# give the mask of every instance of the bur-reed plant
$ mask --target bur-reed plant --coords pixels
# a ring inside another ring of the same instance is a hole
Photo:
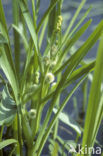
[[[38,18],[38,14],[40,10],[40,0],[32,0],[29,2],[32,6],[32,14],[28,7],[28,0],[12,0],[12,8],[13,22],[11,25],[11,29],[8,29],[3,8],[2,1],[0,0],[0,67],[2,71],[0,75],[1,86],[3,87],[1,96],[0,109],[0,155],[3,156],[5,147],[9,145],[11,148],[7,155],[13,155],[22,156],[26,155],[31,156],[40,156],[48,140],[50,145],[50,151],[49,155],[56,156],[60,153],[60,155],[66,155],[65,150],[69,152],[71,143],[76,148],[79,138],[83,135],[83,142],[81,142],[81,146],[94,146],[96,141],[96,137],[103,115],[102,111],[103,109],[103,90],[101,89],[103,77],[103,41],[102,37],[103,25],[103,21],[100,22],[96,28],[90,35],[80,48],[78,48],[71,56],[70,50],[79,39],[85,32],[92,22],[91,18],[83,24],[82,24],[86,18],[91,9],[89,7],[77,24],[74,26],[76,20],[82,8],[85,4],[86,0],[82,0],[72,19],[69,24],[69,25],[64,33],[62,31],[62,20],[63,20],[61,12],[63,0],[51,0],[48,8],[42,16],[38,24],[37,25]],[[62,111],[74,93],[78,88],[86,79],[89,73],[94,72],[93,81],[91,87],[84,128],[76,123],[72,123],[67,116]],[[76,132],[76,136],[75,140],[69,141],[67,143],[58,135],[59,119],[69,126]],[[83,59],[97,41],[100,38],[100,44],[98,50],[98,54],[96,59],[88,63],[83,61]],[[73,82],[76,82],[73,88],[70,90],[61,103],[60,99],[63,92],[67,87],[73,84]],[[43,41],[46,40],[46,45],[45,49],[41,54]],[[9,33],[13,29],[13,47]],[[41,123],[44,108],[47,111],[44,115],[44,119]],[[25,53],[25,57],[21,62],[21,57],[22,53]],[[44,106],[48,105],[48,107]],[[24,149],[25,146],[25,153]]]

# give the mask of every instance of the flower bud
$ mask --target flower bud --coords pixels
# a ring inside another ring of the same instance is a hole
[[[63,19],[61,15],[58,16],[58,21],[61,21],[61,23]]]
[[[54,44],[51,48],[51,56],[55,56],[57,51],[57,46],[55,45]]]
[[[35,119],[36,115],[36,113],[37,113],[35,109],[31,109],[28,113],[29,118],[31,119]]]
[[[56,30],[58,31],[56,32],[60,32],[61,29],[59,25],[57,24]]]
[[[57,83],[55,82],[51,84],[51,88],[52,90],[56,89],[57,85]]]
[[[51,87],[54,87],[58,84],[55,82],[51,84]]]
[[[35,76],[39,78],[40,77],[40,73],[38,71],[37,73],[36,71]]]
[[[55,79],[53,74],[51,73],[47,73],[46,76],[45,81],[46,79],[46,82],[50,84],[51,83],[55,80],[53,79]]]
[[[56,56],[54,60],[51,61],[51,66],[49,67],[54,68],[55,67],[57,63],[58,57]]]
[[[38,84],[39,82],[40,73],[38,72],[36,72],[35,75],[35,83]]]
[[[43,59],[44,65],[47,66],[50,64],[50,58],[48,56],[44,56]]]
[[[51,85],[51,92],[55,90],[57,87],[57,83],[55,82],[54,81]]]

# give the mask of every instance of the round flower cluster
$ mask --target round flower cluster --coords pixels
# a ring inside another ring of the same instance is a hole
[[[48,84],[52,83],[54,80],[55,79],[53,74],[49,72],[46,74],[45,80]]]

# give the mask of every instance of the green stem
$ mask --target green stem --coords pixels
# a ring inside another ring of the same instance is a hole
[[[0,127],[0,143],[2,141],[3,133],[4,126]],[[1,149],[0,152],[0,156],[3,156],[3,153]]]
[[[86,79],[83,84],[83,89],[82,87],[83,93],[83,105],[82,109],[84,109],[81,111],[85,112],[86,107],[87,103],[87,98],[88,86],[88,79]]]
[[[54,129],[53,138],[56,139],[58,133],[58,129],[59,121],[58,118],[55,124]],[[61,11],[62,3],[64,1],[60,0],[57,4],[58,4],[57,13],[59,15],[61,15]],[[59,108],[60,98],[60,94],[57,99],[56,106],[58,108]],[[61,44],[61,35],[62,37],[61,31],[58,37],[58,42],[59,40],[58,44]],[[58,78],[57,82],[59,82],[61,78],[61,73],[59,74],[58,75],[57,80]]]
[[[16,116],[12,126],[13,130],[13,136],[16,140],[20,140],[19,139],[18,133],[19,135],[18,130],[18,118],[16,114]],[[20,144],[18,142],[16,149],[15,148],[16,154],[20,156]]]
[[[32,138],[34,138],[37,133],[39,129],[41,119],[42,111],[44,106],[45,105],[41,104],[42,97],[44,97],[48,90],[49,85],[47,84],[45,84],[45,76],[42,75],[41,78],[41,85],[40,92],[38,96],[39,97],[37,107],[37,113],[34,126],[32,126],[32,130],[33,136]],[[44,75],[46,75],[49,69],[49,67],[47,67],[44,72]]]
[[[26,140],[26,143],[29,148],[30,145],[30,148],[33,144],[32,132],[30,127],[29,122],[25,114],[25,110],[22,110],[22,123],[23,133]]]
[[[57,139],[56,138],[58,134],[58,129],[59,121],[58,118],[54,126],[53,139]],[[59,108],[60,96],[59,94],[56,104],[56,107]]]
[[[2,141],[3,133],[4,126],[0,127],[0,141]]]
[[[32,127],[32,138],[33,140],[36,135],[39,129],[41,117],[41,115],[43,107],[42,106],[38,106],[40,107],[37,109],[37,116],[35,120],[34,125]],[[32,123],[33,125],[33,122]]]
[[[27,150],[27,156],[33,156],[33,147],[31,146],[32,147],[29,146]]]

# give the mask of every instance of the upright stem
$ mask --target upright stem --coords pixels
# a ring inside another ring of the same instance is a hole
[[[22,134],[21,121],[21,116],[18,112],[18,138],[20,149],[20,156],[23,156],[23,145],[22,138]]]
[[[58,132],[58,125],[59,123],[58,118],[54,126],[53,137],[54,141],[56,139]],[[57,104],[56,105],[58,109],[59,103],[60,95],[57,100]]]
[[[13,128],[13,136],[17,141],[18,139],[18,126],[17,122],[18,124],[17,116],[16,114],[16,116],[12,126]],[[17,144],[16,151],[17,155],[20,155],[20,151],[19,144]]]
[[[27,152],[27,156],[33,156],[33,147],[31,146],[32,147],[28,147]]]
[[[58,131],[58,129],[59,121],[57,120],[54,126],[54,129],[53,138],[56,139]],[[60,94],[57,99],[56,105],[57,109],[59,108],[60,96]],[[58,81],[60,81],[61,75],[60,73],[57,78],[58,78]]]
[[[53,138],[56,139],[58,131],[59,120],[57,118],[56,124],[55,122],[54,129]],[[60,0],[57,4],[57,16],[60,15],[61,15],[61,9],[63,0]],[[58,35],[58,45],[61,45],[61,40],[62,34],[61,30]],[[56,106],[58,108],[59,108],[60,96],[60,94],[57,99]],[[57,78],[59,83],[61,77],[61,73],[57,75],[59,76]]]
[[[3,133],[4,126],[0,127],[0,143],[2,141]],[[3,153],[1,149],[0,152],[0,156],[3,156]]]

